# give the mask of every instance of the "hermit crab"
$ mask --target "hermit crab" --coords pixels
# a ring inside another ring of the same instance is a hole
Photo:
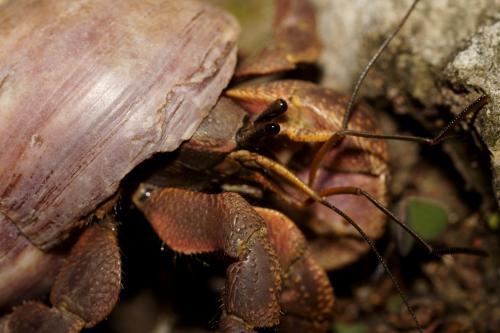
[[[261,328],[278,326],[281,331],[325,332],[329,327],[334,300],[332,288],[324,270],[336,260],[349,263],[370,247],[379,255],[370,239],[382,235],[386,214],[412,232],[386,209],[389,171],[385,135],[372,134],[378,130],[372,111],[363,104],[352,110],[347,97],[312,83],[295,80],[269,81],[232,86],[220,96],[232,77],[236,62],[237,23],[225,12],[197,1],[123,1],[118,3],[90,0],[68,2],[53,0],[6,1],[0,5],[0,27],[2,42],[0,53],[0,195],[0,304],[4,307],[18,305],[0,320],[1,332],[76,332],[96,324],[108,315],[119,298],[121,271],[114,210],[122,195],[129,194],[160,237],[172,250],[187,254],[220,250],[235,261],[228,267],[219,328],[220,332],[253,332]],[[279,0],[273,38],[258,54],[239,63],[234,75],[238,78],[280,72],[294,68],[297,63],[314,62],[321,49],[315,33],[314,12],[308,1]],[[320,240],[311,249],[300,231],[283,212],[304,217],[302,223],[318,233],[350,236],[337,239],[353,249],[346,257],[331,256],[337,244]],[[254,208],[242,197],[249,195],[244,184],[250,184],[272,194],[278,203]],[[149,166],[121,185],[122,179],[145,159]],[[51,306],[28,300],[49,291]],[[157,163],[155,156],[178,149],[171,159]],[[478,110],[488,99],[479,99],[462,113]],[[67,243],[73,244],[68,255],[55,250]],[[436,251],[415,235],[431,253],[448,253]],[[449,251],[480,253],[471,249],[454,249]],[[438,142],[447,132],[447,127],[433,142]],[[224,191],[229,183],[234,192]]]

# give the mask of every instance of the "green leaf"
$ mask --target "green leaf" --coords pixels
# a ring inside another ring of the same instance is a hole
[[[500,217],[498,213],[492,213],[488,218],[488,226],[493,230],[498,230],[500,226]]]
[[[222,7],[234,15],[238,20],[242,29],[238,42],[238,51],[248,55],[253,53],[261,48],[263,44],[272,37],[272,25],[274,21],[275,5],[275,1],[263,0],[248,0],[244,1],[238,0],[205,0]]]
[[[397,314],[400,312],[401,306],[403,302],[399,294],[398,294],[390,297],[387,301],[385,307],[386,311],[390,313]]]
[[[368,328],[365,324],[359,323],[341,323],[339,322],[334,324],[334,332],[337,333],[364,333],[368,332]]]
[[[442,234],[446,227],[448,222],[448,215],[444,207],[437,202],[419,197],[413,197],[408,200],[407,213],[407,224],[423,238],[426,240],[433,240]]]

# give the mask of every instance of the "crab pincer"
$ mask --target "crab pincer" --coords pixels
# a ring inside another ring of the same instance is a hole
[[[293,300],[299,299],[305,303],[310,302],[311,311],[305,314],[305,320],[315,325],[325,325],[333,305],[333,294],[325,273],[311,262],[305,247],[305,241],[296,227],[282,216],[267,210],[255,209],[236,193],[207,194],[172,188],[158,189],[148,189],[147,185],[142,185],[135,194],[134,201],[144,214],[162,240],[172,249],[183,254],[188,254],[221,251],[236,261],[227,268],[227,278],[224,296],[224,309],[219,328],[224,332],[232,332],[236,330],[251,331],[256,328],[277,326],[280,322],[281,311],[291,315],[286,309],[293,309]],[[281,222],[285,220],[286,228]],[[303,291],[307,287],[307,292]]]

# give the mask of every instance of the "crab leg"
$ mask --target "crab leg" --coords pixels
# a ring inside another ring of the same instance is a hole
[[[161,239],[174,250],[187,254],[221,250],[238,261],[228,268],[225,298],[225,306],[220,325],[220,332],[254,332],[254,327],[268,327],[280,324],[280,329],[287,331],[293,327],[295,332],[325,332],[330,321],[333,305],[333,292],[326,274],[313,259],[306,246],[306,241],[294,224],[282,214],[272,210],[252,207],[240,196],[234,193],[225,193],[212,195],[171,188],[159,190],[149,190],[143,185],[133,199],[146,216]],[[286,314],[280,322],[280,309]]]
[[[63,333],[78,332],[85,327],[91,327],[101,321],[110,313],[118,298],[121,280],[121,264],[114,226],[110,223],[105,222],[86,229],[72,249],[70,255],[58,275],[51,292],[50,299],[53,306],[50,308],[40,302],[28,302],[18,307],[10,314],[0,320],[0,332],[11,333],[17,332],[27,333],[38,332]]]
[[[278,255],[283,274],[283,289],[281,294],[280,303],[284,316],[280,322],[279,331],[288,332],[326,332],[331,324],[334,300],[332,287],[326,274],[313,258],[303,235],[294,223],[284,215],[277,211],[263,208],[254,208],[265,220],[271,241]]]
[[[173,250],[186,254],[209,252],[220,250],[237,261],[228,267],[224,301],[224,311],[220,326],[221,332],[253,332],[254,327],[270,327],[278,324],[280,316],[279,296],[281,289],[280,267],[276,253],[269,240],[264,220],[256,212],[242,197],[235,193],[207,194],[172,188],[149,191],[142,185],[134,197],[134,201],[148,219],[158,235]]]

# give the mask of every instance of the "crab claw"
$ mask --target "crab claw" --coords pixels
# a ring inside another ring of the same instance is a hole
[[[224,301],[224,315],[233,318],[229,324],[225,321],[231,328],[239,322],[244,327],[271,327],[278,324],[280,316],[279,297],[281,286],[280,268],[276,253],[269,241],[264,221],[242,197],[235,193],[207,194],[172,188],[151,191],[142,185],[134,197],[134,202],[142,211],[158,235],[169,247],[178,252],[186,254],[203,253],[221,250],[236,261],[228,267]],[[141,193],[148,190],[147,194]]]
[[[272,244],[276,250],[282,270],[283,278],[283,288],[280,299],[280,303],[284,316],[280,322],[280,332],[326,332],[331,324],[334,300],[333,289],[325,272],[313,258],[308,248],[305,238],[295,224],[283,214],[274,210],[256,207],[256,211],[265,219]]]
[[[173,250],[187,254],[217,251],[221,250],[236,261],[228,267],[223,310],[219,328],[220,332],[254,332],[258,328],[297,323],[305,329],[297,332],[324,332],[329,322],[333,304],[333,292],[325,272],[315,263],[307,249],[305,240],[293,223],[284,216],[274,211],[252,207],[239,195],[235,193],[207,194],[172,188],[156,189],[141,185],[137,191],[133,200],[149,221],[160,238]],[[281,311],[285,311],[285,317],[281,316]]]
[[[230,89],[224,93],[244,108],[254,118],[258,118],[268,104],[279,98],[284,99],[288,105],[287,112],[275,119],[281,129],[276,142],[270,144],[274,156],[282,164],[290,166],[296,175],[305,182],[310,174],[311,161],[317,146],[342,129],[342,121],[348,101],[348,97],[335,91],[309,82],[294,80],[282,80],[270,82],[252,83]],[[361,188],[372,194],[383,205],[387,204],[388,198],[387,182],[389,169],[388,162],[387,143],[382,140],[375,140],[357,137],[345,137],[338,145],[328,152],[316,173],[316,178],[311,187],[319,193],[325,190],[335,187],[351,186]],[[307,221],[309,228],[322,236],[311,242],[312,251],[322,267],[330,269],[344,266],[354,261],[369,249],[368,245],[359,237],[357,232],[340,217],[328,209],[316,204],[309,206],[312,218]],[[336,195],[327,199],[352,217],[371,238],[379,238],[384,230],[386,217],[366,199],[352,195]],[[377,128],[376,121],[367,105],[360,103],[352,116],[349,129],[374,133]],[[300,202],[304,202],[309,198],[284,182],[278,182],[285,190],[285,194]],[[341,237],[349,235],[347,240]],[[278,196],[284,196],[282,191]]]

